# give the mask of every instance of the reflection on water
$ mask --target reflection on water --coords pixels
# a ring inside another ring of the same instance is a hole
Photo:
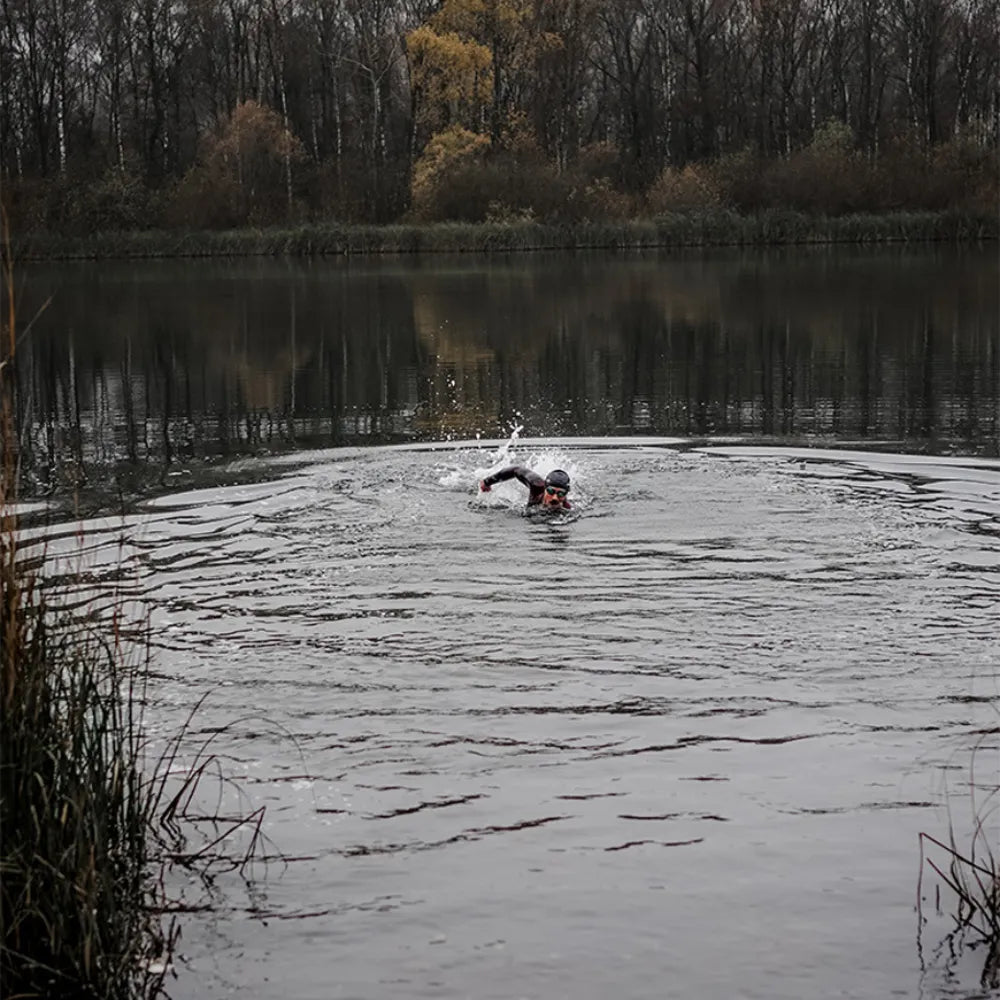
[[[110,471],[156,470],[175,491],[113,522],[50,530],[49,552],[95,564],[87,582],[109,581],[150,605],[156,658],[148,718],[156,738],[177,732],[202,697],[190,739],[208,740],[268,816],[266,832],[289,864],[247,884],[220,877],[208,912],[186,918],[177,1000],[247,993],[259,998],[626,997],[971,997],[976,975],[936,946],[950,925],[935,913],[919,938],[915,906],[918,831],[946,831],[944,774],[958,824],[968,821],[967,750],[995,720],[1000,575],[1000,463],[1000,357],[996,253],[990,250],[859,251],[826,249],[702,255],[577,255],[365,261],[156,262],[31,268],[21,315],[53,296],[18,354],[22,466],[33,485],[111,481]],[[477,497],[474,484],[497,460],[569,469],[575,505],[573,518],[526,517],[517,482]],[[471,446],[372,448],[373,443],[504,436],[515,422],[535,441],[502,454]],[[725,435],[813,444],[882,442],[884,454],[721,447]],[[290,459],[226,461],[213,488],[177,492],[200,461],[299,448]],[[901,454],[905,451],[964,452],[962,460]],[[301,446],[362,445],[308,453]],[[669,448],[659,434],[690,439]]]
[[[919,833],[970,823],[967,751],[996,720],[1000,590],[1000,461],[835,451],[677,446],[621,439],[514,443],[512,452],[466,446],[338,449],[259,464],[257,484],[166,495],[118,524],[84,525],[91,555],[150,602],[157,674],[148,718],[156,736],[172,734],[202,696],[190,742],[210,739],[256,807],[267,805],[266,833],[289,860],[249,881],[220,877],[208,913],[186,915],[176,1000],[244,994],[267,998],[636,998],[970,998],[977,995],[977,955],[966,966],[937,945],[951,926],[927,889],[922,937],[915,912]],[[484,471],[508,461],[572,472],[576,519],[524,517],[524,487],[510,481],[479,497],[474,486]],[[75,524],[49,551],[74,550]]]
[[[653,434],[782,436],[894,441],[923,448],[998,454],[998,281],[995,247],[977,250],[864,251],[831,248],[682,255],[577,254],[350,261],[131,262],[31,267],[26,274],[22,318],[52,296],[19,353],[19,405],[26,418],[22,458],[40,483],[92,475],[95,466],[151,464],[170,470],[193,459],[292,446],[498,435],[517,420],[533,435]]]

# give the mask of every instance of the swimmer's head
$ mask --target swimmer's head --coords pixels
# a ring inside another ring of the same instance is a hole
[[[565,499],[570,487],[570,479],[568,474],[559,468],[546,475],[543,502],[549,506],[563,506]]]
[[[566,472],[560,469],[555,469],[546,476],[545,482],[546,486],[551,486],[562,489],[568,490],[570,486],[570,477]]]

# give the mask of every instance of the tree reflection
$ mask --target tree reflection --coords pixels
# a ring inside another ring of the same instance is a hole
[[[908,256],[820,253],[624,259],[598,255],[348,264],[257,262],[47,268],[30,275],[29,294],[54,299],[24,349],[16,390],[23,434],[22,459],[37,487],[49,487],[122,466],[156,467],[278,448],[505,434],[515,420],[531,435],[661,434],[700,437],[723,435],[899,441],[915,447],[954,447],[989,454],[998,453],[998,333],[996,281],[989,255],[932,252]]]

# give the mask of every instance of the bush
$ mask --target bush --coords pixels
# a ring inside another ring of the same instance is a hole
[[[83,189],[76,229],[83,233],[105,230],[131,230],[143,228],[153,228],[160,225],[162,208],[159,192],[149,189],[137,175],[114,168],[94,184]]]
[[[613,181],[621,177],[623,173],[621,159],[618,149],[610,141],[602,141],[585,146],[580,152],[573,169],[575,174],[588,183],[602,179]]]
[[[168,194],[165,212],[168,224],[178,228],[223,229],[245,224],[247,220],[240,204],[239,194],[235,181],[221,172],[202,165],[191,168]]]
[[[486,222],[506,224],[536,220],[552,223],[623,220],[633,216],[635,208],[632,198],[615,188],[607,176],[592,177],[591,171],[578,167],[562,173],[545,157],[526,130],[511,129],[501,150],[493,148],[486,137],[455,126],[433,137],[414,169],[412,215],[416,221],[439,221]]]
[[[276,111],[251,100],[238,105],[230,116],[219,123],[215,131],[203,137],[199,162],[189,170],[173,191],[168,210],[168,218],[173,225],[221,228],[237,225],[261,226],[287,220],[296,213],[288,198],[288,169],[304,160],[304,152],[300,141],[287,129]]]
[[[773,162],[766,169],[764,186],[767,205],[774,208],[786,207],[815,214],[838,215],[873,208],[870,171],[864,158],[853,149],[853,135],[849,127],[835,118],[817,129],[811,144],[786,159]]]
[[[608,178],[600,178],[584,187],[582,199],[578,206],[580,213],[585,220],[594,222],[611,221],[620,221],[633,217],[634,207],[632,199],[625,193],[615,189]]]
[[[453,221],[476,222],[565,218],[569,211],[583,211],[583,205],[572,206],[573,190],[571,179],[558,173],[531,144],[523,144],[518,150],[494,152],[486,137],[454,127],[432,139],[414,171],[412,215],[419,221]]]
[[[673,211],[718,207],[722,200],[719,185],[713,171],[704,165],[690,164],[680,170],[670,167],[665,168],[647,192],[647,208],[653,216]]]
[[[411,189],[411,210],[416,218],[426,220],[453,218],[460,219],[484,218],[485,206],[462,205],[462,195],[456,196],[455,188],[469,188],[470,170],[482,162],[491,144],[487,136],[467,130],[456,124],[433,136],[414,165]]]
[[[710,173],[715,187],[723,204],[742,212],[751,212],[760,208],[765,204],[762,162],[758,156],[749,146],[740,151],[721,157],[711,165]]]
[[[1000,209],[1000,150],[983,148],[960,136],[936,147],[931,154],[930,172],[934,179],[934,189],[931,196],[936,205],[927,206],[950,209],[969,210],[996,215]]]

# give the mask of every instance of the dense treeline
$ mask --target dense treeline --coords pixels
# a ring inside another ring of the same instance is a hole
[[[0,30],[0,146],[4,192],[17,226],[65,232],[161,225],[217,227],[324,219],[377,222],[399,219],[605,219],[724,204],[746,211],[777,204],[832,213],[910,208],[990,210],[997,202],[997,138],[1000,125],[1000,7],[995,0],[3,0]]]

